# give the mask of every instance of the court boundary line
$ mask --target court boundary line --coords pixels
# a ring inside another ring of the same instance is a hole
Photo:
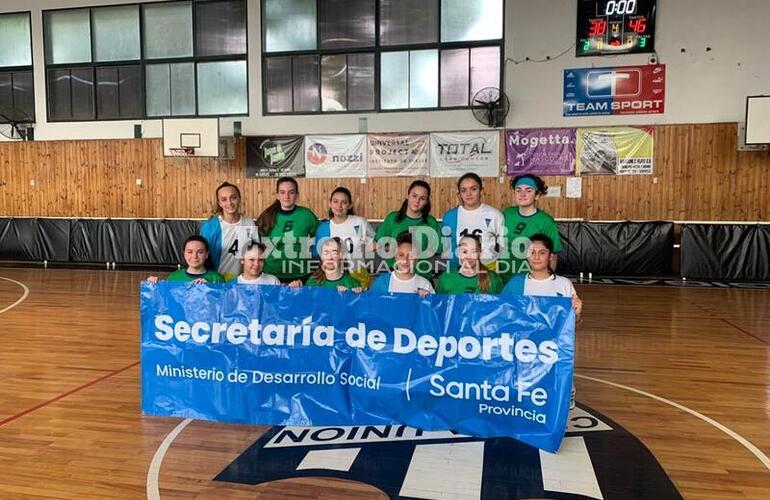
[[[188,418],[179,423],[165,438],[154,454],[149,467],[146,482],[146,496],[148,500],[160,500],[159,481],[160,468],[166,453],[177,437],[194,419]]]
[[[635,393],[655,400],[664,403],[687,413],[711,425],[736,441],[744,447],[750,452],[770,471],[770,458],[756,446],[745,438],[736,432],[717,421],[690,408],[678,403],[645,391],[621,384],[577,373],[573,376],[580,378],[600,383]]]
[[[739,434],[715,420],[685,406],[654,394],[621,384],[577,373],[573,376],[630,391],[669,405],[708,423],[740,444],[750,452],[770,471],[770,458],[755,445]],[[189,418],[179,423],[165,438],[153,456],[147,475],[146,492],[148,500],[160,500],[159,481],[160,468],[166,453],[180,433],[194,420]]]
[[[88,382],[34,406],[0,421],[0,427],[1,427],[37,410],[63,399],[73,394],[98,383],[106,379],[130,369],[140,364],[140,362],[136,361],[130,365],[110,372],[103,376]]]
[[[20,286],[24,291],[21,297],[17,301],[10,305],[0,310],[0,314],[4,313],[9,310],[17,306],[25,300],[29,296],[30,292],[28,287],[23,283],[13,279],[1,276],[0,275],[0,279],[11,282]]]
[[[766,345],[770,343],[755,335],[736,325],[728,319],[720,318],[722,322],[726,323],[728,325],[734,329]]]

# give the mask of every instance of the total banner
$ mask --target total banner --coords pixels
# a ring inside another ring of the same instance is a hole
[[[246,138],[246,177],[267,177],[300,176],[304,175],[305,169],[303,150],[303,136],[251,136]]]
[[[369,134],[367,138],[368,152],[368,177],[400,176],[427,176],[429,172],[428,156],[429,148],[429,136],[425,134],[414,135],[402,134]]]
[[[575,150],[576,132],[574,128],[561,128],[557,129],[514,129],[505,131],[506,156],[507,160],[507,174],[513,176],[524,174],[547,175],[573,175],[575,170]]]
[[[553,453],[558,449],[565,431],[572,383],[575,317],[568,298],[504,297],[481,295],[435,295],[423,299],[411,294],[356,294],[317,287],[294,289],[279,286],[203,285],[164,282],[141,285],[142,347],[142,414],[260,425],[333,426],[402,424],[429,431],[450,429],[458,433],[481,437],[508,436]]]
[[[305,136],[306,176],[310,178],[361,178],[366,177],[366,134],[357,134],[353,135],[341,135]]]
[[[476,132],[436,133],[430,134],[431,139],[430,162],[430,177],[459,177],[466,173],[471,172],[475,173],[481,177],[497,177],[500,171],[499,144],[499,133],[495,131],[480,131]]]
[[[577,128],[577,141],[578,169],[581,175],[600,174],[616,174],[620,175],[643,174],[649,175],[653,173],[654,139],[654,127],[611,127],[609,128]]]

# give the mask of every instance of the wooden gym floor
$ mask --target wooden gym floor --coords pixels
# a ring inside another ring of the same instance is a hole
[[[304,478],[254,486],[212,480],[263,433],[268,428],[192,422],[182,429],[179,419],[140,416],[139,323],[138,283],[147,273],[106,271],[20,269],[0,268],[0,498],[186,498],[290,498],[295,499],[386,498],[372,486],[334,479]],[[612,419],[647,445],[684,498],[767,499],[770,493],[770,443],[770,291],[583,285],[577,287],[584,301],[584,321],[578,326],[576,384],[578,401]]]

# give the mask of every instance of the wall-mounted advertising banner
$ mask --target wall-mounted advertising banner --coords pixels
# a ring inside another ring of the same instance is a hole
[[[646,65],[617,67],[570,69],[564,70],[563,109],[563,116],[612,115],[647,114],[663,114],[665,105],[665,65]]]
[[[578,169],[581,175],[600,174],[616,174],[620,175],[641,174],[653,174],[654,138],[654,127],[610,127],[608,128],[577,128],[577,143]]]
[[[215,286],[165,282],[154,285],[144,282],[141,288],[142,342],[142,410],[144,414],[261,425],[332,426],[404,424],[427,431],[450,430],[476,437],[508,436],[554,453],[559,447],[566,428],[573,370],[575,316],[568,298],[474,295],[436,295],[421,299],[415,294],[356,294],[317,287],[296,289],[274,286]]]
[[[366,135],[362,134],[354,135],[340,135],[306,136],[305,143],[306,177],[311,178],[361,178],[366,177]]]
[[[459,177],[466,173],[471,172],[475,173],[481,177],[497,177],[499,173],[499,131],[479,131],[477,132],[438,133],[430,134],[431,141],[430,160],[430,176],[435,177]]]
[[[429,172],[428,156],[429,150],[429,135],[425,134],[414,135],[400,134],[370,134],[367,136],[368,152],[367,158],[368,162],[368,177],[405,176],[427,176]]]
[[[505,138],[507,165],[507,174],[513,176],[528,173],[538,175],[573,175],[575,170],[575,152],[576,132],[574,128],[561,128],[557,129],[514,129],[505,131]]]
[[[304,136],[279,136],[273,137],[261,136],[246,137],[246,177],[267,177],[302,176],[305,172],[305,165],[303,151]]]

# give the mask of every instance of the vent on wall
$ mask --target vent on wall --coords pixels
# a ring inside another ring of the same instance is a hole
[[[228,160],[235,160],[236,156],[236,141],[235,137],[221,137],[219,140],[219,159]]]

